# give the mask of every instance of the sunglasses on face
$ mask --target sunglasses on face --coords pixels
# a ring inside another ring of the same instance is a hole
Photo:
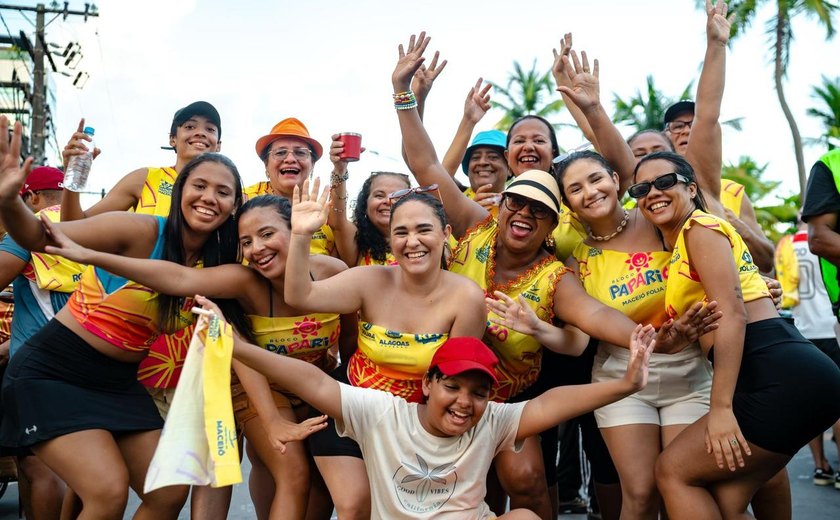
[[[511,194],[505,194],[503,197],[504,204],[507,209],[513,212],[517,212],[520,211],[527,206],[531,215],[538,220],[542,220],[548,218],[552,215],[552,211],[543,204],[539,202]]]
[[[690,184],[691,180],[683,175],[679,174],[675,172],[671,172],[660,176],[651,181],[640,182],[631,186],[628,190],[628,194],[635,199],[639,199],[648,195],[652,187],[656,187],[660,191],[664,191],[673,188],[679,182]]]
[[[413,193],[421,194],[420,193],[436,192],[439,188],[438,184],[430,184],[432,185],[401,189],[391,193],[387,196],[392,204],[405,197]]]

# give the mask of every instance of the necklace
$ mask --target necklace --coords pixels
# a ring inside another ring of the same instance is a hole
[[[623,231],[628,222],[629,218],[629,213],[625,208],[623,217],[620,223],[614,232],[608,235],[603,236],[593,235],[590,229],[589,236],[596,241],[605,241],[609,240],[613,238]]]

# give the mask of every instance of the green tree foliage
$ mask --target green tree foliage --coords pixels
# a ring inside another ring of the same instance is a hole
[[[800,205],[800,198],[798,194],[786,197],[772,194],[782,182],[778,181],[769,181],[762,179],[768,164],[760,165],[752,158],[748,156],[741,156],[737,163],[724,164],[722,171],[722,177],[744,185],[746,194],[754,206],[757,221],[769,238],[775,243],[785,234],[795,231],[797,213]]]
[[[495,125],[497,129],[507,131],[515,120],[525,115],[538,115],[548,119],[562,111],[565,105],[558,95],[557,99],[551,100],[555,95],[555,86],[550,70],[543,73],[538,72],[535,59],[530,70],[525,71],[517,60],[513,62],[513,71],[509,76],[505,87],[491,82],[493,86],[494,97],[503,101],[491,100],[491,106],[503,111],[504,115]]]
[[[830,80],[827,76],[822,76],[822,84],[813,86],[812,89],[812,97],[819,101],[819,105],[808,109],[807,114],[820,120],[824,127],[823,135],[816,139],[808,140],[828,147],[829,150],[835,148],[834,142],[840,142],[840,76]]]
[[[735,0],[730,0],[728,4],[730,13],[734,14],[731,43],[750,26],[756,17],[760,6],[767,3],[773,6],[774,14],[766,23],[765,31],[773,59],[774,69],[774,83],[780,105],[790,127],[797,164],[800,187],[800,194],[804,194],[806,177],[801,135],[785,96],[783,85],[790,59],[791,44],[793,40],[792,19],[797,16],[805,16],[816,19],[825,30],[827,39],[833,38],[835,32],[832,19],[838,8],[837,3],[827,0]]]
[[[687,86],[679,97],[675,99],[665,96],[660,90],[655,87],[653,75],[647,75],[645,93],[638,89],[635,95],[627,100],[622,99],[618,94],[614,93],[613,98],[615,108],[612,121],[617,124],[624,124],[636,131],[652,129],[662,130],[665,110],[672,104],[682,99],[690,99],[693,86],[693,82]]]

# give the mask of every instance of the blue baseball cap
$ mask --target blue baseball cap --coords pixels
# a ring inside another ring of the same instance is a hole
[[[480,132],[476,135],[471,144],[467,149],[461,164],[464,173],[468,175],[468,170],[469,160],[474,150],[479,147],[487,147],[496,149],[502,154],[506,149],[506,134],[496,129]]]

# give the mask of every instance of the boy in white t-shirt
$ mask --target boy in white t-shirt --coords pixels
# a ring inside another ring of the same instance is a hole
[[[437,351],[423,380],[424,404],[410,403],[383,391],[354,387],[337,382],[314,365],[266,351],[235,336],[234,357],[335,419],[339,433],[357,441],[363,453],[370,483],[373,519],[416,518],[496,518],[484,501],[486,476],[493,458],[500,450],[519,450],[523,440],[563,421],[620,399],[643,388],[646,384],[648,360],[654,345],[655,330],[638,326],[631,337],[631,356],[624,378],[595,384],[557,387],[529,401],[512,404],[489,402],[488,397],[496,380],[494,370],[498,358],[479,339],[470,337],[450,338]],[[497,518],[508,520],[539,518],[531,511],[519,508]],[[198,301],[207,308],[214,308],[199,296]]]

